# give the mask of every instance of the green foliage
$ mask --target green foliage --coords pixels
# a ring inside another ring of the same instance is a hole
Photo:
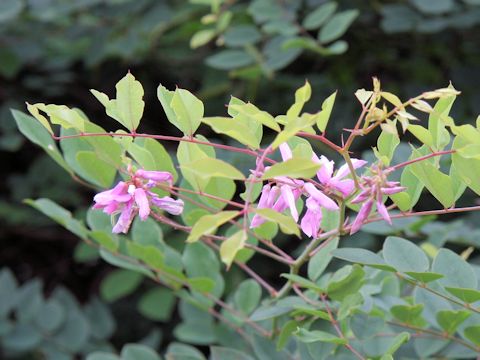
[[[6,357],[31,356],[36,353],[48,358],[72,358],[93,350],[111,347],[108,341],[115,329],[115,321],[109,309],[105,304],[94,298],[82,306],[76,301],[72,294],[62,287],[56,288],[48,298],[43,295],[43,283],[37,279],[30,280],[20,286],[8,268],[3,268],[0,272],[0,287],[2,294],[0,305],[0,322],[1,326],[0,341],[3,353]]]
[[[324,133],[336,98],[336,92],[324,101],[320,112],[312,114],[302,111],[312,96],[312,86],[307,82],[295,92],[295,99],[284,115],[274,116],[234,97],[227,106],[230,117],[205,117],[203,102],[187,90],[158,88],[158,97],[169,122],[183,133],[183,137],[136,134],[143,110],[143,87],[129,73],[117,85],[117,98],[113,101],[94,91],[108,113],[131,131],[108,133],[88,120],[84,113],[61,106],[38,104],[29,106],[35,119],[16,113],[20,130],[24,122],[38,121],[41,137],[31,129],[23,132],[48,152],[51,134],[60,128],[61,150],[55,151],[57,162],[70,173],[94,185],[111,186],[117,177],[126,183],[123,198],[110,191],[95,198],[96,208],[103,208],[100,196],[111,197],[112,217],[94,209],[87,212],[86,222],[49,199],[30,200],[26,202],[98,249],[96,253],[79,256],[89,260],[97,255],[118,268],[106,275],[100,285],[100,295],[108,302],[131,298],[151,280],[163,286],[149,289],[135,300],[138,312],[153,321],[170,322],[176,309],[180,320],[173,325],[173,338],[188,344],[211,347],[211,358],[219,357],[272,359],[311,358],[361,353],[366,357],[389,359],[407,352],[417,356],[446,355],[450,341],[469,354],[477,350],[476,303],[479,299],[477,268],[466,262],[470,249],[460,256],[442,247],[447,240],[430,240],[435,233],[429,226],[432,218],[411,218],[411,210],[425,189],[445,207],[425,214],[447,213],[469,185],[469,177],[460,176],[458,167],[465,166],[458,158],[477,161],[470,147],[479,141],[467,129],[458,127],[448,113],[458,92],[451,87],[424,93],[404,103],[394,94],[381,91],[379,81],[374,78],[373,91],[356,92],[364,108],[358,123],[341,148],[326,138]],[[351,142],[378,127],[382,129],[370,163],[354,173],[346,173],[347,165],[335,172],[328,160],[316,158],[308,138],[312,137],[343,156],[353,170],[359,166],[349,156]],[[363,222],[390,221],[381,205],[390,196],[405,213],[392,213],[395,222],[391,228],[384,223],[365,226],[359,241],[373,240],[372,234],[386,236],[380,254],[363,248],[343,247],[342,240],[355,226],[346,211],[354,211]],[[38,320],[48,332],[57,329],[63,315],[79,325],[67,328],[58,337],[77,336],[69,346],[77,352],[86,341],[87,324],[73,314],[64,315],[57,305],[45,302]],[[319,32],[333,42],[357,15],[348,10],[332,16]],[[276,280],[284,281],[281,288],[272,286],[251,268],[260,254],[278,262],[286,271],[271,267]],[[107,352],[94,352],[89,358],[158,358],[157,354],[140,345],[127,345],[118,356]],[[146,208],[136,191],[142,186],[151,212],[136,219],[126,235],[111,234],[112,223],[128,215],[131,221]],[[155,195],[179,198],[183,204],[182,217],[170,216],[152,199]],[[173,180],[143,183],[138,169],[171,172]],[[203,358],[186,345],[172,344],[165,357]],[[236,143],[216,143],[196,133],[202,123]],[[396,124],[411,132],[420,143],[409,149],[400,140]],[[416,103],[415,109],[429,114],[428,127],[409,123],[417,118],[406,109]],[[22,346],[38,346],[40,339],[21,328],[13,335],[30,340]],[[295,252],[288,254],[280,247],[296,241],[290,234],[302,239],[301,230],[312,239],[300,241]],[[176,159],[154,138],[178,141]],[[436,342],[412,341],[406,330],[434,336]],[[356,203],[377,203],[364,215]],[[234,32],[227,37],[230,46],[242,46]],[[24,294],[19,303],[28,309],[34,301]],[[422,238],[421,247],[397,235]],[[241,184],[243,202],[238,203],[237,183]],[[252,278],[246,280],[237,274],[238,268]],[[253,227],[252,217],[265,222]],[[286,160],[278,162],[278,147]],[[34,318],[27,310],[21,320]],[[425,101],[438,98],[433,107]],[[346,196],[346,186],[356,187]],[[394,175],[406,189],[398,187]],[[262,206],[254,204],[259,195]],[[305,230],[309,226],[322,232]],[[97,334],[108,333],[103,327]],[[353,263],[344,265],[338,259]],[[175,172],[177,162],[181,174]],[[379,104],[382,98],[389,104]]]

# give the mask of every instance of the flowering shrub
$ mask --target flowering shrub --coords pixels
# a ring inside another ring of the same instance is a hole
[[[479,210],[479,206],[455,207],[457,201],[467,188],[480,195],[480,125],[459,125],[448,115],[458,92],[452,86],[424,93],[405,101],[381,89],[380,82],[374,78],[372,90],[359,89],[355,94],[360,104],[360,115],[353,128],[347,129],[340,146],[325,134],[335,100],[335,92],[324,101],[319,112],[313,114],[301,112],[312,93],[308,82],[295,92],[295,100],[284,115],[274,116],[233,96],[228,105],[228,116],[205,117],[203,103],[187,90],[158,87],[158,97],[169,122],[184,135],[180,136],[145,134],[137,131],[144,110],[143,87],[130,73],[117,83],[116,99],[92,89],[92,93],[105,108],[106,114],[122,125],[122,129],[108,133],[79,110],[57,105],[27,104],[32,116],[13,111],[20,131],[47,152],[74,179],[96,190],[86,224],[58,205],[46,199],[26,201],[98,249],[101,256],[114,265],[142,274],[172,291],[180,300],[181,322],[173,332],[178,340],[196,345],[212,345],[211,354],[219,358],[272,359],[374,358],[391,359],[395,356],[417,357],[469,358],[480,353],[479,267],[467,262],[470,252],[459,255],[441,246],[420,247],[402,237],[387,236],[379,253],[358,247],[342,247],[342,240],[374,224],[394,225],[385,234],[402,235],[394,223],[411,219],[417,230],[426,224],[424,216]],[[378,136],[369,162],[351,151],[357,136]],[[277,263],[274,285],[254,269],[252,258],[267,257]],[[237,267],[249,278],[227,294],[225,277]],[[438,200],[439,209],[416,211],[415,207],[424,192]],[[158,235],[166,228],[187,234],[179,247]],[[196,132],[201,125],[229,139],[228,143],[212,142]],[[164,148],[165,143],[178,143],[175,157]],[[344,159],[337,170],[328,153]],[[400,136],[412,140],[410,148],[400,143]],[[336,258],[353,264],[332,262]],[[294,246],[301,251],[285,250]]]

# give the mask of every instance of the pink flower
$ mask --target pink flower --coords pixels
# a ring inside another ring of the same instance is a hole
[[[387,179],[388,173],[379,168],[372,169],[373,176],[364,176],[361,178],[362,182],[361,186],[362,190],[352,201],[353,204],[363,203],[355,220],[352,225],[350,233],[352,234],[358,231],[367,219],[372,209],[374,201],[376,203],[377,211],[384,220],[391,225],[392,223],[390,216],[383,200],[384,195],[391,195],[405,190],[405,188],[400,186],[400,182],[388,181]]]
[[[304,233],[309,237],[316,237],[319,231],[322,218],[322,208],[314,198],[312,196],[306,200],[306,204],[307,210],[301,221],[301,228]]]
[[[94,196],[95,203],[93,207],[96,209],[102,209],[106,213],[112,215],[120,213],[117,221],[112,230],[113,233],[127,233],[132,222],[137,213],[142,221],[145,221],[151,213],[151,205],[175,215],[179,215],[183,210],[183,201],[173,199],[167,196],[160,198],[153,192],[149,190],[163,182],[167,182],[171,185],[173,181],[173,177],[169,172],[151,171],[147,171],[140,169],[133,175],[131,180],[127,182],[120,181],[114,188],[101,192]]]
[[[349,196],[355,188],[354,180],[350,179],[343,179],[350,174],[350,170],[347,164],[342,165],[333,177],[334,161],[328,160],[325,156],[321,155],[320,160],[315,153],[314,155],[313,153],[312,160],[322,165],[317,173],[317,177],[326,190],[335,190],[340,192],[345,197]],[[357,169],[365,165],[367,162],[363,160],[355,159],[351,159],[354,170]]]

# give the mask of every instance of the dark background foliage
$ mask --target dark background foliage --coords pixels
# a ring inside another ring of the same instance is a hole
[[[111,94],[117,81],[129,70],[140,80],[145,88],[146,110],[141,131],[162,134],[175,133],[166,120],[156,96],[156,88],[159,83],[171,89],[178,85],[195,93],[205,102],[207,115],[222,115],[231,94],[276,114],[286,111],[295,91],[307,78],[313,87],[313,97],[307,110],[317,110],[326,96],[338,89],[339,93],[328,133],[338,143],[341,129],[351,125],[359,111],[353,95],[356,89],[370,87],[372,75],[381,79],[384,88],[406,99],[424,90],[445,87],[450,80],[463,94],[454,106],[453,114],[458,122],[473,122],[480,111],[480,2],[475,0],[409,0],[375,0],[367,1],[339,0],[337,12],[358,10],[358,15],[341,39],[349,48],[338,51],[317,41],[317,29],[305,29],[303,20],[324,0],[288,1],[279,0],[227,1],[217,9],[200,4],[208,1],[110,0],[2,0],[0,4],[0,157],[3,177],[0,192],[0,265],[11,268],[20,283],[37,276],[43,279],[47,293],[62,283],[83,302],[98,293],[99,283],[112,268],[101,261],[88,261],[88,251],[77,246],[77,239],[67,231],[53,224],[37,212],[21,202],[25,198],[48,197],[73,210],[89,207],[93,193],[68,178],[55,164],[18,133],[9,109],[25,110],[24,101],[63,104],[80,108],[99,124],[108,128],[111,123],[96,100],[88,92],[93,88]],[[135,313],[132,320],[124,320],[131,325],[116,333],[118,343],[139,339],[152,329],[152,325]],[[285,51],[278,45],[292,38],[316,41],[316,51],[303,46]],[[114,305],[115,314],[133,314],[130,306],[136,299],[128,297]],[[191,43],[192,36],[206,30],[211,40],[201,45]],[[238,51],[233,58],[218,58],[224,51]],[[363,141],[355,150],[359,152],[368,149],[372,144]],[[248,27],[250,33],[235,33],[239,26]],[[223,18],[227,12],[231,14],[230,22]],[[261,57],[251,59],[252,53]],[[429,207],[428,201],[421,206]]]

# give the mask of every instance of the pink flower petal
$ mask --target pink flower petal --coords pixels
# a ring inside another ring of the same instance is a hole
[[[141,188],[136,188],[134,194],[134,198],[137,205],[139,209],[139,215],[141,219],[142,220],[146,220],[148,217],[150,213],[150,208],[147,196],[145,191]]]
[[[291,187],[287,185],[284,185],[280,187],[281,193],[284,200],[287,204],[290,210],[291,215],[295,221],[296,222],[297,222],[299,217],[295,202],[295,198],[293,193]]]
[[[262,191],[257,208],[261,209],[262,208],[272,208],[279,193],[280,189],[276,186],[272,187],[268,184],[263,187]],[[259,226],[266,221],[259,215],[255,214],[251,221],[250,228],[254,228]]]
[[[317,172],[317,177],[322,184],[328,184],[332,177],[334,166],[334,162],[329,160],[324,156],[322,154],[319,161],[321,165],[320,169]]]
[[[112,230],[112,233],[127,233],[133,219],[133,200],[132,200],[126,204],[121,213],[116,224],[115,225]]]
[[[320,191],[314,185],[310,183],[306,183],[304,186],[305,191],[316,200],[319,205],[329,210],[338,210],[339,208],[337,204],[331,199]]]
[[[396,187],[385,188],[381,188],[381,192],[386,195],[390,195],[401,192],[407,189],[404,187],[398,186],[394,186]]]
[[[121,181],[113,188],[99,193],[94,196],[94,201],[98,204],[96,205],[104,206],[108,205],[111,201],[122,202],[126,202],[130,200],[131,196],[127,192],[128,186],[125,182]]]
[[[162,171],[149,171],[141,169],[140,169],[136,171],[135,175],[144,179],[148,180],[152,180],[158,182],[167,182],[171,184],[172,184],[173,180],[173,176],[170,172]]]
[[[377,209],[378,213],[382,216],[383,219],[391,225],[392,225],[392,222],[387,209],[381,200],[382,199],[378,199],[377,202]]]
[[[373,204],[373,200],[370,199],[362,205],[358,214],[351,227],[350,234],[353,234],[360,230],[360,229],[363,225],[364,222],[368,217],[371,211]]]
[[[371,195],[371,191],[373,191],[369,188],[362,190],[351,202],[352,204],[356,204],[361,203],[368,199]]]
[[[355,184],[353,180],[351,179],[340,180],[332,179],[330,183],[330,187],[331,186],[342,193],[344,197],[348,196],[353,192],[355,188]]]
[[[183,200],[179,199],[176,200],[172,198],[167,196],[160,198],[156,196],[152,196],[154,197],[151,197],[152,204],[153,204],[161,209],[162,209],[173,215],[179,215],[183,212],[184,204]]]
[[[322,218],[322,214],[321,207],[316,203],[315,199],[310,197],[306,201],[307,210],[301,221],[301,228],[304,233],[309,237],[316,237],[319,231],[321,223]]]
[[[334,177],[336,179],[341,179],[347,176],[351,173],[348,164],[343,164],[339,169]],[[352,158],[351,161],[354,169],[360,168],[366,164],[368,162],[363,160]]]
[[[292,152],[288,144],[285,142],[286,143],[282,143],[279,147],[283,161],[286,161],[292,158]]]

